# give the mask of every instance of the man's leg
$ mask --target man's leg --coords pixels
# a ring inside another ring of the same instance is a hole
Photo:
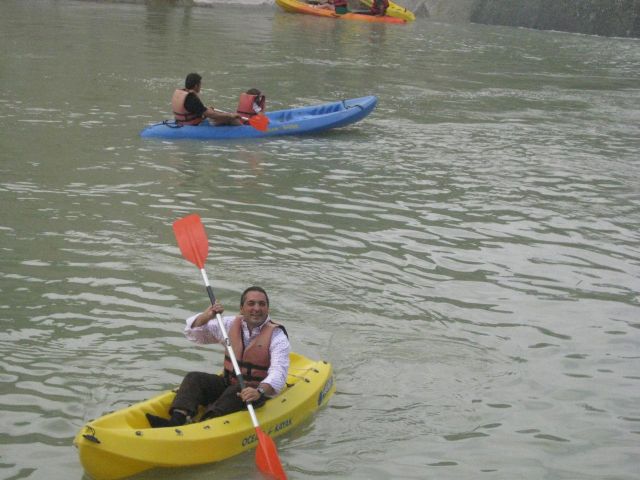
[[[207,405],[213,402],[222,395],[226,388],[226,384],[222,376],[200,372],[190,372],[184,378],[178,390],[169,410],[171,418],[167,419],[150,414],[146,415],[150,424],[153,428],[184,425],[189,417],[193,417],[196,413],[199,405]]]
[[[202,418],[203,420],[222,416],[238,411],[246,409],[246,404],[242,401],[238,395],[240,391],[240,386],[238,384],[227,387],[226,389],[219,398],[207,406]],[[262,398],[258,401],[253,403],[254,408],[258,408],[264,404],[266,399]]]

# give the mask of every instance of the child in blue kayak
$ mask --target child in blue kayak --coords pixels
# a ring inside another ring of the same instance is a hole
[[[261,92],[261,91],[255,88],[251,88],[240,95],[238,106],[236,112],[243,117],[251,117],[263,113],[266,108],[266,97]]]

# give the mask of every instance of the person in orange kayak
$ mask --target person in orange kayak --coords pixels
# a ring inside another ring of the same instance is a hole
[[[331,10],[340,15],[344,14],[349,13],[348,0],[311,0],[307,2],[315,8]]]
[[[377,16],[384,16],[389,6],[389,0],[373,0],[370,9],[370,14]]]
[[[240,95],[238,106],[236,110],[238,114],[245,118],[253,116],[264,112],[266,107],[266,98],[257,88],[251,88]]]
[[[222,112],[210,107],[205,106],[200,98],[201,85],[202,77],[196,73],[189,73],[185,80],[185,88],[175,90],[172,99],[172,108],[176,122],[181,125],[198,125],[206,118],[211,119],[215,125],[242,125],[242,121],[239,114]]]
[[[315,8],[321,9],[334,10],[334,7],[331,0],[307,0],[308,4]]]
[[[269,299],[265,290],[258,286],[251,286],[241,294],[239,316],[224,316],[223,321],[244,380],[245,388],[241,389],[230,358],[225,349],[223,375],[200,372],[190,372],[184,378],[169,409],[170,419],[146,413],[147,418],[152,428],[178,426],[190,422],[196,414],[200,406],[205,408],[200,420],[218,417],[244,409],[249,401],[256,408],[262,406],[268,398],[277,396],[285,386],[289,365],[290,344],[284,327],[272,321],[269,314]],[[225,310],[220,303],[215,303],[199,314],[193,315],[186,320],[185,337],[198,344],[225,343],[223,335],[215,316]]]
[[[330,0],[334,7],[335,13],[341,15],[345,14],[349,12],[348,4],[348,0]]]

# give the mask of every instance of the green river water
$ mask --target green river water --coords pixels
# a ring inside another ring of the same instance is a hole
[[[338,393],[311,421],[276,441],[289,479],[482,479],[625,480],[638,479],[640,417],[640,41],[467,24],[443,24],[423,18],[405,26],[325,20],[285,13],[273,5],[188,7],[161,2],[143,3],[6,0],[0,3],[0,411],[0,479],[66,480],[84,478],[72,439],[86,421],[177,385],[187,371],[219,368],[222,348],[193,346],[181,334],[184,317],[208,305],[198,271],[180,256],[170,224],[188,213],[200,213],[212,244],[206,267],[219,297],[232,313],[245,286],[260,283],[270,292],[273,318],[286,325],[295,351],[333,363]],[[372,94],[380,99],[377,109],[357,125],[313,136],[219,143],[142,140],[138,132],[147,124],[170,117],[170,94],[192,70],[203,75],[203,98],[221,108],[234,108],[239,92],[255,86],[267,93],[268,108],[279,109]],[[214,465],[144,473],[143,479],[260,479],[251,453]]]

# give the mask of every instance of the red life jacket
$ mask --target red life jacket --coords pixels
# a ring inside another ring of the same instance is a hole
[[[176,122],[182,125],[197,125],[202,122],[203,118],[186,110],[184,105],[186,97],[190,93],[198,94],[192,90],[182,89],[175,89],[172,99],[172,108]]]
[[[249,117],[257,114],[264,111],[266,102],[265,96],[261,94],[257,95],[245,93],[241,93],[237,109],[237,113],[243,116]]]
[[[242,335],[242,317],[237,316],[234,320],[229,329],[228,335],[241,372],[247,386],[257,387],[262,380],[267,376],[270,363],[270,354],[269,350],[273,333],[278,328],[284,328],[279,325],[269,320],[262,328],[260,332],[245,348]],[[237,384],[237,378],[230,357],[225,349],[224,366],[224,376],[229,384]]]
[[[370,8],[371,13],[375,15],[380,14],[384,15],[389,6],[389,0],[373,0],[373,1]]]

